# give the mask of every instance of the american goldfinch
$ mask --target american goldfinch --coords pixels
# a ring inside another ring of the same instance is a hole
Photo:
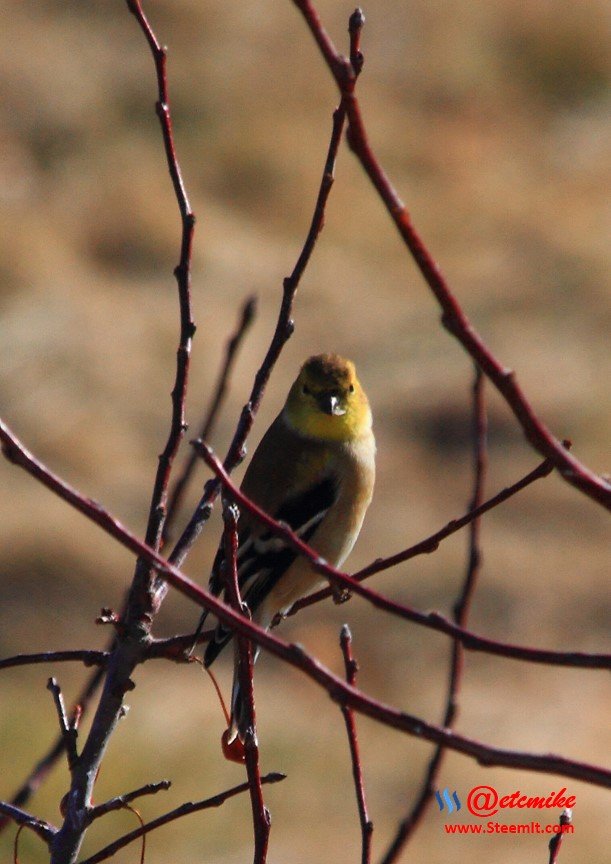
[[[308,358],[290,390],[283,409],[265,434],[253,456],[241,486],[242,491],[270,515],[287,524],[302,540],[310,545],[331,565],[340,566],[349,554],[357,538],[372,497],[375,473],[375,445],[369,401],[358,380],[353,363],[335,354],[323,354]],[[325,581],[305,559],[246,512],[242,512],[239,521],[237,564],[241,597],[255,622],[268,630],[277,614],[286,615],[296,601],[318,589]],[[233,683],[230,726],[224,737],[224,745],[231,745],[237,737],[243,742],[246,721],[236,669]],[[204,664],[208,668],[232,637],[232,632],[220,622],[204,653]],[[213,565],[209,586],[211,592],[218,596],[224,589],[223,563],[225,554],[222,542]]]

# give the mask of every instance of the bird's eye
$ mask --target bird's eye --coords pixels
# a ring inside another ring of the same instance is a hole
[[[354,392],[354,386],[352,383],[349,387],[349,392],[352,393]]]
[[[302,388],[302,393],[305,395],[311,395],[311,392],[309,388],[305,385]]]

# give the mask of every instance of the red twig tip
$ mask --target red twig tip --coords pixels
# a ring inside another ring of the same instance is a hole
[[[374,827],[369,815],[366,800],[361,759],[356,726],[353,710],[342,703],[341,709],[347,732],[352,764],[352,769],[361,829],[361,864],[368,864],[371,860],[372,836]],[[340,646],[343,653],[347,684],[355,687],[358,665],[352,653],[352,636],[349,628],[346,623],[342,628],[340,636]]]
[[[549,857],[548,864],[557,864],[560,850],[564,835],[572,831],[572,809],[564,810],[559,819],[559,830],[549,842]]]

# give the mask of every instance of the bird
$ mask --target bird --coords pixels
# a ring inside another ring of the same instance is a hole
[[[375,478],[375,441],[372,429],[372,415],[367,397],[357,377],[354,363],[334,353],[324,353],[307,358],[290,389],[284,407],[268,429],[254,453],[241,485],[241,491],[268,514],[287,525],[322,558],[335,567],[340,567],[353,548],[372,498]],[[247,512],[240,512],[238,526],[237,570],[241,598],[254,622],[269,630],[278,616],[285,617],[296,601],[319,589],[326,581],[307,560]],[[234,652],[234,674],[229,725],[223,737],[223,749],[227,758],[242,762],[247,719],[237,672],[237,652]],[[233,632],[220,621],[204,652],[204,665],[207,669],[232,639]],[[209,590],[217,597],[225,590],[225,549],[222,540],[211,570]],[[204,610],[197,632],[201,632],[207,614]]]

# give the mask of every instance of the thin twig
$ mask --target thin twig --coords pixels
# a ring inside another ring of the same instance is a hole
[[[86,666],[104,666],[107,662],[110,655],[108,651],[99,651],[85,649],[81,650],[71,650],[43,652],[31,654],[20,654],[0,660],[0,669],[10,668],[17,666],[47,663],[76,661],[81,662]]]
[[[154,60],[158,91],[156,110],[160,122],[167,163],[180,214],[182,232],[179,262],[174,272],[177,283],[180,313],[180,333],[174,386],[172,392],[172,414],[169,435],[164,449],[160,456],[152,495],[146,533],[146,544],[159,550],[166,516],[166,503],[169,480],[174,458],[186,430],[185,406],[192,339],[195,332],[195,324],[192,317],[190,290],[191,276],[191,263],[195,218],[189,202],[176,152],[169,103],[166,64],[166,53],[154,33],[144,13],[140,0],[126,0],[128,9],[134,16],[148,43]]]
[[[372,838],[374,826],[369,817],[366,801],[360,752],[356,727],[353,710],[345,704],[341,708],[346,727],[351,757],[352,767],[362,839],[361,846],[361,864],[368,864],[371,860],[371,852]],[[358,665],[352,653],[352,636],[348,625],[344,623],[340,636],[340,646],[343,653],[347,683],[355,687]]]
[[[363,27],[365,23],[365,17],[361,8],[357,7],[350,16],[349,20],[348,29],[350,40],[349,54],[350,62],[354,72],[355,78],[361,73],[364,63],[364,57],[361,51],[361,36]]]
[[[154,659],[165,659],[180,663],[191,662],[195,662],[195,658],[190,651],[194,644],[194,639],[192,631],[191,633],[178,635],[163,639],[152,639],[148,646],[146,654],[147,658]],[[203,644],[209,641],[214,635],[214,629],[211,628],[200,633],[195,644]]]
[[[77,738],[77,725],[80,718],[80,712],[75,712],[70,721],[67,715],[60,686],[55,678],[52,677],[48,679],[47,688],[52,694],[57,712],[60,728],[60,733],[64,740],[64,744],[66,751],[69,768],[73,769],[78,760],[78,756],[76,744]]]
[[[228,384],[239,349],[243,340],[255,317],[257,301],[255,296],[251,296],[244,302],[240,315],[240,319],[234,332],[227,342],[225,354],[207,413],[201,424],[200,436],[205,440],[209,440],[221,408],[228,388]],[[168,541],[173,523],[180,509],[185,493],[198,461],[197,455],[191,448],[182,469],[169,496],[166,519],[163,532],[163,547]]]
[[[442,273],[414,227],[408,212],[374,153],[369,142],[358,101],[354,93],[355,73],[350,63],[343,58],[324,29],[317,11],[310,0],[292,0],[302,14],[334,78],[346,107],[349,128],[348,137],[351,148],[380,196],[399,233],[434,295],[442,311],[442,324],[458,340],[506,401],[531,444],[541,455],[550,460],[566,481],[605,507],[611,510],[611,483],[594,472],[569,453],[560,441],[556,439],[536,414],[518,383],[514,372],[501,364],[487,347],[467,317],[452,293]]]
[[[163,780],[155,783],[149,783],[129,793],[118,796],[90,809],[89,814],[89,821],[91,822],[113,811],[124,808],[133,801],[143,796],[155,794],[160,791],[166,791],[172,786],[171,781],[167,780]]]
[[[248,791],[249,787],[248,783],[243,783],[214,796],[197,802],[187,802],[139,828],[119,838],[82,862],[80,864],[97,864],[111,857],[118,851],[142,836],[154,830],[175,820],[199,811],[220,806],[227,800],[241,793]],[[278,782],[284,779],[286,775],[275,772],[266,775],[261,778],[262,784],[269,784]]]
[[[548,864],[557,864],[560,849],[565,833],[569,833],[570,829],[566,829],[565,826],[572,826],[572,809],[565,809],[559,819],[560,831],[549,841],[549,855]]]
[[[254,851],[253,864],[265,864],[268,849],[271,820],[270,814],[264,802],[259,765],[259,754],[256,731],[256,716],[253,681],[253,661],[252,644],[248,638],[236,633],[237,647],[237,672],[246,721],[245,729],[240,729],[240,733],[245,732],[244,749],[252,812],[254,836]],[[239,613],[248,617],[248,610],[243,605],[240,594],[237,563],[238,535],[237,525],[239,513],[235,504],[224,503],[223,507],[226,581],[226,589],[231,606]]]
[[[32,830],[48,844],[50,843],[58,830],[45,821],[37,819],[30,814],[15,806],[7,802],[0,801],[0,811],[9,822],[13,822],[26,827]]]
[[[380,864],[394,864],[424,818],[434,794],[446,749],[441,745],[437,745],[430,759],[416,800],[409,813],[401,822],[395,836]],[[472,496],[469,506],[470,512],[476,511],[482,503],[487,464],[487,415],[484,394],[484,378],[480,369],[476,366],[473,390],[473,403],[474,479]],[[454,622],[463,629],[467,622],[468,612],[474,592],[481,563],[480,532],[480,516],[469,524],[469,548],[466,574],[461,590],[454,607]],[[464,671],[464,646],[456,638],[452,644],[449,678],[442,726],[446,729],[452,729],[456,720],[458,708],[458,696]]]

